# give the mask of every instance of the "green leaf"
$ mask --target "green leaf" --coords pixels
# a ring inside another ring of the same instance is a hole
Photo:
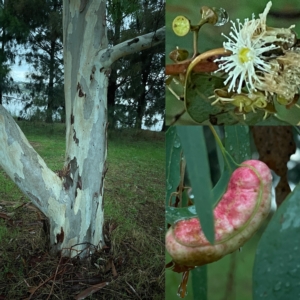
[[[246,160],[251,158],[250,139],[249,128],[246,126],[225,126],[225,148],[228,153],[225,158],[227,163],[221,163],[221,167],[222,173],[220,178],[218,182],[214,187],[212,193],[212,200],[215,207],[221,199],[227,189],[228,184],[233,171],[238,167],[234,162],[240,163]],[[220,162],[222,157],[224,161],[224,158],[219,155],[218,156]]]
[[[192,286],[194,298],[195,299],[207,300],[207,267],[205,264],[204,266],[198,267],[194,269],[191,271],[192,277]]]
[[[222,114],[228,115],[226,109],[226,112],[222,112],[222,109],[218,106],[212,105],[210,104],[214,101],[208,98],[214,94],[214,89],[218,88],[223,87],[223,80],[215,76],[211,76],[206,74],[193,74],[191,77],[191,82],[187,89],[187,95],[185,101],[186,110],[192,119],[198,123],[202,123],[209,120],[211,116],[215,116],[219,114],[218,118],[221,118]],[[231,122],[233,123],[237,121],[233,118]]]
[[[212,184],[211,184],[208,158],[203,129],[201,126],[178,126],[175,128],[180,139],[187,165],[187,169],[192,188],[197,213],[201,222],[201,226],[206,237],[210,243],[214,244],[214,225],[213,216],[211,194]]]
[[[300,189],[299,183],[294,190],[281,205],[271,220],[261,239],[257,249],[254,265],[253,274],[253,300],[265,299],[263,300],[286,299],[300,299],[300,261],[299,257],[300,249]]]
[[[225,148],[232,157],[238,164],[242,162],[251,158],[250,139],[249,130],[249,126],[244,126],[238,125],[236,126],[225,126]]]
[[[180,181],[180,162],[181,158],[180,155],[182,151],[180,141],[177,135],[175,127],[170,127],[166,133],[166,207],[170,206],[169,205],[169,200],[172,192],[175,192]]]
[[[166,209],[166,219],[167,223],[172,225],[173,224],[177,222],[179,220],[192,218],[197,216],[196,208],[195,205],[191,205],[193,206],[183,207],[172,207],[168,206]]]
[[[279,119],[292,125],[296,125],[299,124],[300,120],[300,108],[294,105],[289,109],[288,109],[283,105],[281,105],[276,101],[274,102],[277,113],[276,115],[278,118]]]
[[[226,192],[232,171],[231,171],[227,168],[225,168],[222,173],[220,178],[217,183],[214,187],[212,191],[212,199],[213,207],[216,207],[218,203],[222,198],[222,197],[225,193]]]
[[[221,170],[225,169],[224,168],[224,159],[222,151],[220,147],[219,147],[217,142],[216,141],[217,148],[216,146],[218,161],[220,169]],[[214,126],[214,128],[216,132],[217,136],[218,135],[221,141],[222,132],[222,128],[223,130],[224,126],[220,127],[221,126]]]
[[[214,91],[215,89],[224,87],[223,83],[224,79],[216,76],[209,75],[205,73],[200,74],[191,74],[189,82],[186,92],[185,106],[187,112],[192,119],[200,124],[208,124],[208,122],[214,125],[231,125],[235,124],[254,125],[263,120],[264,115],[264,111],[257,109],[256,112],[250,112],[246,114],[246,119],[242,114],[238,114],[233,111],[237,108],[229,102],[223,103],[219,102],[214,105],[210,105],[216,98],[211,99],[210,96],[214,95]],[[279,119],[273,118],[270,119],[274,121],[268,123],[275,126]]]

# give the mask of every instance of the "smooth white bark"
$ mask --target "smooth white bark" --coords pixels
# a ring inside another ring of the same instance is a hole
[[[98,54],[99,60],[106,69],[115,61],[120,58],[130,54],[135,53],[155,46],[165,41],[165,26],[156,31],[137,37],[119,44],[107,49],[102,50]]]
[[[109,70],[110,64],[119,57],[154,46],[164,41],[164,29],[126,42],[109,49],[107,40],[105,19],[106,5],[106,0],[74,1],[64,0],[63,17],[65,92],[66,124],[66,151],[65,164],[63,170],[56,174],[49,169],[44,161],[32,147],[16,123],[6,110],[0,104],[0,165],[23,192],[49,219],[50,227],[50,244],[54,253],[62,251],[63,255],[72,256],[79,254],[82,258],[105,244],[102,231],[104,222],[103,205],[104,180],[107,169],[106,165],[107,147],[107,93]]]

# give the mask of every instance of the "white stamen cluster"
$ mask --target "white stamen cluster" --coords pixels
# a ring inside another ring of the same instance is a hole
[[[266,18],[272,4],[271,0],[267,5],[263,13],[259,15],[259,19],[255,19],[254,15],[252,16],[252,20],[246,19],[243,24],[237,19],[237,26],[232,20],[232,32],[229,33],[230,38],[223,34],[227,40],[223,45],[225,49],[232,52],[232,55],[216,59],[215,62],[219,62],[219,70],[222,70],[228,74],[228,78],[224,82],[225,85],[229,84],[228,88],[228,92],[233,91],[241,94],[244,81],[249,92],[257,91],[258,87],[262,86],[263,75],[273,74],[274,70],[264,54],[269,51],[280,48],[280,44],[286,44],[290,45],[295,37],[294,33],[290,30],[293,26],[288,29],[282,29],[270,28],[266,26]]]

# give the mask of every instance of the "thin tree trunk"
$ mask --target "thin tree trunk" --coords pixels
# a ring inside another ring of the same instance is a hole
[[[54,76],[55,52],[56,43],[55,40],[53,41],[51,41],[50,50],[50,55],[49,74],[48,94],[48,100],[46,112],[46,121],[47,123],[51,123],[53,122],[52,113],[53,115],[54,97]]]
[[[110,128],[115,128],[116,123],[115,112],[115,97],[117,89],[117,70],[115,66],[111,68],[111,73],[109,77],[108,94],[108,110],[109,116],[108,114]],[[120,40],[121,28],[122,18],[121,3],[119,2],[115,2],[114,4],[110,2],[110,5],[114,5],[114,17],[113,19],[115,20],[114,25],[114,33],[112,37],[112,42],[114,45],[118,44]]]

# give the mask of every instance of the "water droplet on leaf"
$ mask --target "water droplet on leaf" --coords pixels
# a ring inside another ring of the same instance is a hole
[[[281,282],[278,282],[274,287],[274,291],[279,291],[281,288]]]
[[[187,192],[190,199],[194,199],[194,194],[192,193],[192,189],[191,188],[187,190],[189,191]]]
[[[179,148],[181,145],[179,139],[177,138],[179,137],[175,138],[173,146],[176,148]]]
[[[293,270],[289,270],[288,272],[290,275],[294,275],[297,271],[297,269],[291,269]]]
[[[218,16],[218,20],[216,24],[213,25],[215,26],[222,26],[228,22],[229,18],[229,16],[225,9],[221,8],[215,8],[214,10],[215,12]]]

